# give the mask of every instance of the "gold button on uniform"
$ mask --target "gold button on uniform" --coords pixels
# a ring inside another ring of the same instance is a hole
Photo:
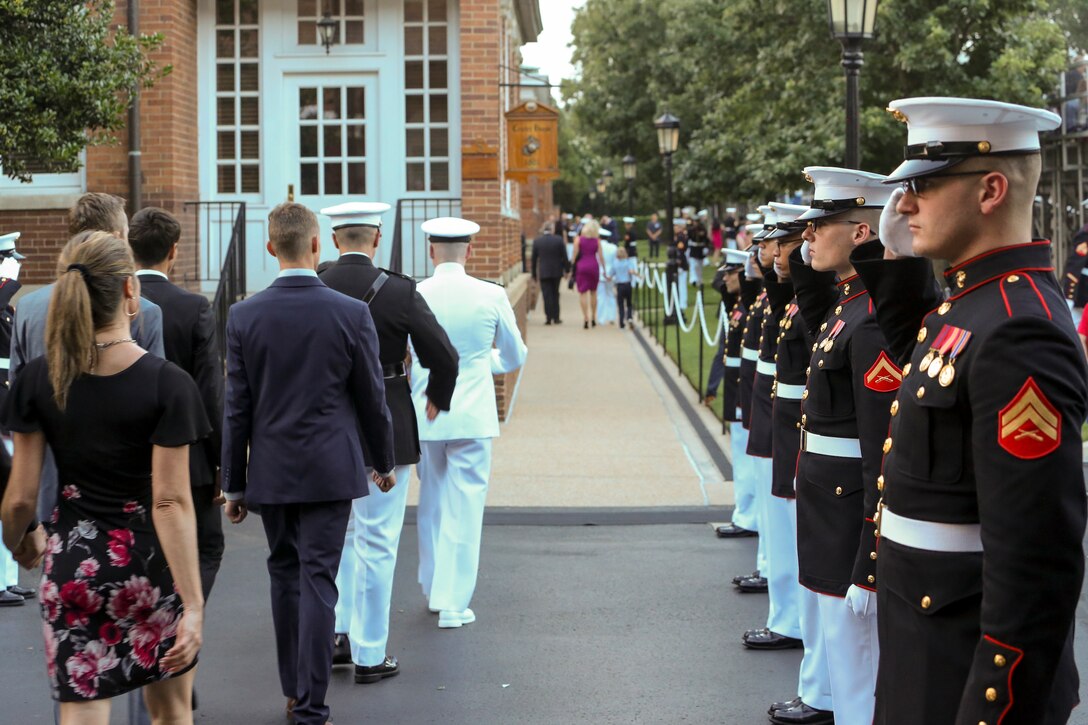
[[[951,303],[946,301],[942,303],[939,307],[937,311],[939,315],[945,315],[951,308]]]
[[[923,609],[929,609],[932,604],[932,599],[927,595],[922,597],[920,604]]]
[[[1007,277],[1006,280],[1007,283],[1014,283],[1018,281],[1020,279],[1018,275],[1014,274]]]
[[[966,280],[966,273],[962,271],[958,271],[955,276],[955,280],[957,287],[961,289],[964,287]]]
[[[1006,664],[1006,659],[1002,654],[997,654],[994,658],[994,664],[998,667],[1004,667]]]
[[[992,702],[997,701],[998,693],[996,689],[991,687],[985,691],[985,696],[987,701]]]
[[[839,315],[843,309],[841,305],[839,305],[835,308],[834,313],[835,315]]]
[[[874,550],[874,552],[871,552],[870,555],[871,560],[876,560],[877,558],[877,554]]]
[[[907,363],[904,367],[902,373],[904,377],[910,374],[912,367],[911,363]]]
[[[843,294],[845,295],[849,295],[850,291],[850,285],[851,284],[847,283],[843,285]]]
[[[875,583],[875,576],[870,574],[867,578],[868,583],[873,584],[871,583]]]
[[[877,485],[878,491],[883,491],[884,487],[885,480],[883,475],[879,475],[877,479]]]
[[[797,429],[801,429],[802,425],[799,421],[797,424],[796,422],[796,427]]]
[[[815,352],[817,348],[818,344],[816,343],[814,343],[812,347],[812,352]]]
[[[806,376],[811,374],[811,366],[808,366],[806,369]]]
[[[825,322],[823,323],[822,323],[820,327],[820,331],[822,331],[826,330],[827,326],[827,323]]]
[[[843,492],[843,488],[841,486],[837,486],[835,490],[835,494],[839,496],[841,496]]]
[[[926,327],[922,327],[919,331],[917,337],[917,342],[922,343],[926,338],[928,332]]]
[[[922,387],[919,387],[916,393],[916,397],[920,399],[922,399],[923,398],[925,394],[925,390],[924,386],[920,386]]]
[[[807,414],[802,414],[801,421],[802,425],[806,425],[807,423]]]
[[[899,404],[898,400],[894,400],[890,408],[890,413],[893,417],[897,415],[899,408]]]
[[[802,396],[801,395],[802,400],[807,400],[808,395],[808,391],[807,389],[803,391]]]
[[[883,451],[886,455],[892,448],[893,443],[891,437],[888,437],[885,441],[883,445]]]
[[[823,368],[825,364],[824,360],[820,359],[817,364],[819,368]]]

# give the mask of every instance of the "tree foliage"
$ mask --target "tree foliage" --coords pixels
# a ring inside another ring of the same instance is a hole
[[[679,200],[762,201],[801,187],[803,166],[843,164],[845,87],[840,44],[829,35],[826,0],[587,0],[572,25],[579,78],[565,88],[565,100],[589,146],[603,159],[616,159],[631,151],[643,161],[640,171],[646,197],[660,200],[662,184],[652,121],[666,106],[683,121],[675,178]],[[889,100],[913,96],[966,96],[1045,106],[1075,50],[1088,45],[1088,5],[1082,0],[881,0],[878,10],[877,37],[863,45],[865,64],[861,77],[862,167],[888,173],[901,159],[905,128],[884,111]]]
[[[0,161],[6,176],[30,182],[33,173],[77,171],[80,154],[85,146],[113,142],[113,132],[123,127],[132,92],[142,85],[148,86],[170,70],[168,66],[159,70],[146,54],[163,42],[161,36],[134,37],[119,29],[112,29],[114,3],[109,1],[0,0],[0,45],[5,53],[0,69]]]

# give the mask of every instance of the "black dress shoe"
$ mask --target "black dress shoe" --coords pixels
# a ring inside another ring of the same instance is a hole
[[[752,649],[775,650],[801,648],[803,645],[802,640],[782,635],[766,629],[747,631],[742,638],[744,646]]]
[[[545,321],[545,326],[549,326],[552,325],[552,321],[549,319]]]
[[[767,579],[761,576],[743,579],[735,586],[743,593],[766,593],[768,588]]]
[[[730,538],[753,537],[758,536],[757,532],[749,530],[739,527],[732,523],[717,527],[716,533],[719,538]]]
[[[7,590],[2,590],[0,593],[0,607],[7,607],[22,606],[25,602],[23,597]]]
[[[768,715],[773,715],[777,711],[791,709],[803,703],[800,697],[796,697],[789,701],[773,703],[768,710]]]
[[[15,585],[7,588],[7,591],[23,597],[25,599],[30,599],[36,597],[36,589]]]
[[[354,679],[357,684],[368,684],[377,682],[385,678],[392,677],[399,673],[399,665],[397,659],[393,656],[387,654],[382,664],[375,666],[355,666],[355,670]]]
[[[334,637],[334,642],[333,665],[343,665],[352,664],[352,660],[350,646],[348,638],[346,634],[336,634]]]
[[[554,321],[555,324],[562,324],[562,320],[557,318]]]
[[[732,580],[733,585],[739,585],[741,581],[751,578],[757,578],[761,575],[758,570],[750,574],[745,575],[745,574],[735,576]]]
[[[834,725],[834,715],[832,711],[814,709],[803,702],[796,706],[785,710],[778,710],[771,714],[769,720],[777,725]]]

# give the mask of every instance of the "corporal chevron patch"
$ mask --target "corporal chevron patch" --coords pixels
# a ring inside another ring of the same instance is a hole
[[[864,376],[864,383],[866,387],[877,392],[891,392],[899,389],[902,379],[902,372],[891,360],[885,352],[881,351],[877,359]]]
[[[998,443],[1010,454],[1023,459],[1036,459],[1047,455],[1057,448],[1061,439],[1061,416],[1030,376],[1011,402],[1000,411],[998,423]]]

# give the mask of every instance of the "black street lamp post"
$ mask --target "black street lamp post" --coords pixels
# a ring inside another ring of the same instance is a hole
[[[676,283],[678,276],[678,265],[672,221],[674,212],[673,205],[672,157],[678,148],[681,122],[667,111],[654,122],[658,138],[659,152],[662,156],[666,172],[666,218],[663,224],[665,231],[667,229],[666,296]],[[675,308],[672,314],[665,317],[664,324],[673,324],[677,321]],[[674,300],[674,305],[679,303]]]
[[[873,38],[874,33],[878,0],[828,0],[829,18],[831,34],[842,44],[842,62],[846,78],[846,143],[845,166],[854,169],[860,168],[860,74],[863,64],[862,41]]]
[[[633,184],[637,174],[637,163],[634,155],[628,154],[622,160],[623,174],[627,184],[627,197],[628,215],[633,217]]]

